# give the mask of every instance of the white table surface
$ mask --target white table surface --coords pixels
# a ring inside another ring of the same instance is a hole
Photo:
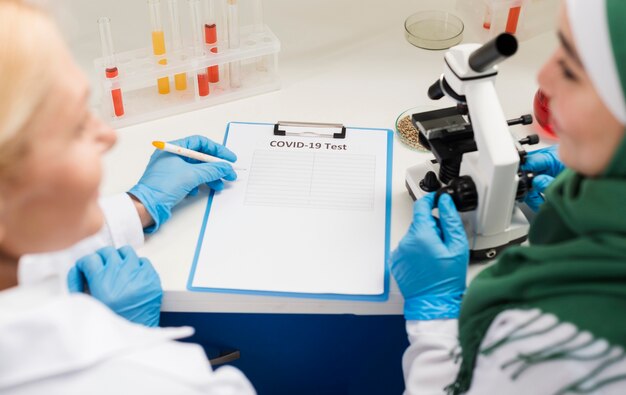
[[[128,190],[141,176],[152,150],[151,141],[175,139],[192,134],[203,134],[217,141],[222,141],[226,125],[230,121],[271,122],[282,120],[337,122],[345,125],[394,129],[396,117],[409,108],[431,104],[425,92],[443,70],[443,51],[428,51],[411,46],[402,35],[405,17],[420,9],[454,9],[454,2],[438,1],[383,0],[306,1],[266,0],[264,4],[265,21],[283,43],[279,59],[279,72],[283,88],[279,91],[121,129],[117,144],[104,159],[104,175],[101,192],[106,195]],[[368,302],[257,296],[187,291],[186,286],[206,205],[208,191],[204,190],[198,196],[186,199],[174,212],[172,219],[146,241],[139,253],[151,260],[160,274],[164,290],[163,311],[191,312],[402,314],[403,298],[391,278],[389,298],[387,302]],[[95,82],[91,62],[100,53],[95,19],[106,14],[112,18],[115,39],[119,41],[121,22],[130,26],[120,51],[147,44],[148,27],[143,2],[134,2],[122,11],[107,2],[74,2],[70,11],[84,16],[76,26],[70,26],[70,44],[78,61]],[[545,33],[521,43],[518,54],[501,64],[497,87],[505,114],[509,118],[532,112],[532,99],[537,87],[536,74],[556,43],[553,33]],[[412,215],[412,201],[404,187],[404,170],[429,156],[407,149],[397,139],[394,143],[390,248],[395,247],[409,226]],[[462,42],[473,42],[481,38],[480,27],[467,25]],[[535,131],[533,126],[515,126],[512,131],[520,137]],[[480,270],[480,266],[471,266],[470,279]],[[142,22],[134,23],[130,15],[141,15]]]

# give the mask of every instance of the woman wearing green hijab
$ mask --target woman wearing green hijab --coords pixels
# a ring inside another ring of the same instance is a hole
[[[626,180],[626,23],[626,3],[622,0],[564,0],[559,20],[558,34],[560,45],[539,73],[539,84],[549,97],[553,126],[560,139],[558,154],[567,169],[561,172],[562,166],[554,152],[544,150],[529,157],[533,170],[545,174],[542,183],[551,176],[557,176],[545,192],[545,199],[531,226],[528,246],[511,248],[502,254],[497,263],[483,271],[466,291],[465,286],[468,257],[468,245],[460,218],[450,198],[443,195],[439,202],[439,220],[432,216],[433,198],[429,195],[415,203],[413,224],[391,257],[391,270],[405,298],[405,314],[410,344],[403,358],[406,394],[626,394]]]

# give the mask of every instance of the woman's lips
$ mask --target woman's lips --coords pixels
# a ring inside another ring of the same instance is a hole
[[[560,123],[558,122],[558,118],[559,117],[555,116],[554,112],[551,112],[549,122],[551,126],[553,131],[557,136],[561,134],[561,130]]]

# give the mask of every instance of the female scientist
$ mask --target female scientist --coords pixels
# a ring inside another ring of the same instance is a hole
[[[0,394],[254,394],[253,388],[240,371],[229,366],[213,372],[201,347],[173,341],[192,334],[192,328],[148,328],[157,325],[162,293],[158,276],[148,260],[138,257],[131,246],[143,242],[143,228],[152,232],[170,217],[171,209],[198,186],[205,183],[219,190],[224,180],[234,180],[236,176],[229,164],[190,163],[175,155],[155,152],[140,182],[127,193],[98,202],[98,189],[101,179],[101,157],[115,142],[115,133],[90,112],[87,101],[89,94],[87,80],[74,63],[55,26],[40,10],[16,0],[0,0],[0,74],[2,78],[0,94]],[[233,161],[237,158],[233,153],[203,137],[180,139],[179,144]],[[80,291],[86,281],[94,298],[78,293],[68,294],[67,281],[72,290]],[[97,251],[78,261],[67,276],[68,269],[79,257]],[[68,249],[51,255],[44,252]]]
[[[439,220],[432,217],[433,195],[427,196],[415,203],[413,223],[391,258],[391,270],[405,299],[404,311],[410,344],[403,358],[406,392],[412,394],[626,394],[626,141],[624,129],[626,122],[626,3],[622,0],[565,0],[562,5],[558,30],[559,46],[539,74],[539,84],[549,97],[553,125],[560,139],[558,154],[569,170],[564,170],[553,150],[542,150],[529,157],[529,169],[545,173],[542,183],[561,172],[545,192],[545,198],[530,229],[530,245],[511,248],[502,254],[497,263],[483,271],[466,290],[468,244],[460,218],[449,195],[439,200]]]

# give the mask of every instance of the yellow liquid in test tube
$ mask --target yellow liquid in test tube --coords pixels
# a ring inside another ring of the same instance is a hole
[[[186,90],[187,86],[187,77],[186,73],[179,73],[174,76],[176,90]]]
[[[171,41],[172,48],[175,54],[174,56],[180,58],[180,53],[182,50],[183,45],[181,37],[180,23],[178,9],[178,0],[167,0],[170,19]],[[179,73],[174,75],[174,83],[176,90],[183,91],[187,89],[187,77],[186,73]]]
[[[165,55],[165,46],[164,31],[152,31],[152,37],[153,51],[154,55],[158,56]],[[170,92],[169,79],[168,77],[162,77],[157,80],[158,90],[159,94],[167,94]],[[164,65],[168,64],[166,59],[159,60],[159,64]]]

